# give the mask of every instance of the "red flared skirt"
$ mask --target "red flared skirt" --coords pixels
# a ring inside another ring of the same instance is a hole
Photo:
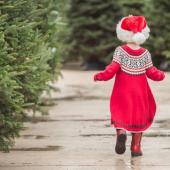
[[[138,132],[145,131],[152,123],[155,115],[156,109],[156,104],[145,74],[139,75],[131,75],[126,73],[122,71],[119,71],[116,76],[114,85],[112,93],[110,100],[111,122],[111,125],[114,125],[115,128],[125,129],[125,130],[133,132]]]

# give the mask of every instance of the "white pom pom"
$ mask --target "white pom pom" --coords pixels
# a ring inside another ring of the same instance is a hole
[[[139,32],[137,33],[135,33],[132,38],[132,41],[136,43],[137,44],[141,44],[145,42],[146,38],[144,34]]]

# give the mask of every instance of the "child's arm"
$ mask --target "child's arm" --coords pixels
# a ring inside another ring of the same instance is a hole
[[[156,81],[160,81],[164,79],[165,77],[165,76],[164,72],[158,69],[154,66],[153,67],[151,56],[149,52],[148,53],[148,63],[146,65],[146,73],[147,77],[151,79],[152,80]]]
[[[94,75],[94,81],[106,81],[111,79],[120,68],[120,65],[116,62],[113,61],[112,63],[105,68],[105,70]]]
[[[113,77],[120,68],[121,62],[121,57],[120,50],[119,48],[121,47],[117,47],[114,52],[113,57],[112,63],[106,67],[104,71],[100,72],[95,75],[94,76],[94,81],[106,81],[112,79],[110,78],[114,78]]]
[[[146,73],[147,77],[155,81],[160,81],[164,79],[165,77],[164,72],[157,69],[157,68],[153,66],[149,68],[146,70]]]

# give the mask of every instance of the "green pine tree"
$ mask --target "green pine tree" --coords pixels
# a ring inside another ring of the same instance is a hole
[[[158,65],[159,66],[161,62],[166,61],[168,61],[170,64],[170,50],[169,52],[170,46],[170,27],[168,23],[169,23],[170,19],[170,14],[169,9],[170,5],[170,1],[166,0],[156,0],[158,1],[151,0],[146,1],[148,2],[146,9],[146,12],[148,21],[151,31],[150,38],[148,42],[147,41],[147,46],[148,46],[151,52],[156,65]],[[168,62],[165,62],[165,64],[163,68],[165,69],[168,67],[166,63]]]
[[[19,132],[23,126],[21,120],[25,108],[38,109],[39,99],[43,91],[49,89],[47,82],[54,79],[54,75],[59,65],[60,60],[58,51],[53,49],[57,49],[58,45],[55,45],[56,39],[51,38],[56,35],[55,30],[57,27],[58,21],[50,20],[51,14],[57,12],[56,0],[43,0],[39,1],[29,0],[1,0],[0,3],[0,148],[6,150],[13,144],[13,139],[19,135]]]
[[[117,40],[115,28],[117,23],[122,15],[121,11],[121,7],[118,0],[112,1],[108,0],[104,1],[100,0],[85,1],[79,0],[70,0],[70,2],[67,17],[68,15],[68,26],[70,30],[68,41],[70,47],[68,50],[68,56],[73,58],[77,58],[81,57],[85,63],[95,63],[100,61],[105,63],[111,61],[112,56],[114,48],[118,45],[119,41]]]
[[[120,0],[120,4],[123,12],[123,16],[134,15],[144,15],[145,1],[148,1],[146,0],[129,0],[131,1],[124,0]]]

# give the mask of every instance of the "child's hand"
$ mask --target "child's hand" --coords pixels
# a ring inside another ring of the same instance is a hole
[[[147,69],[146,73],[147,77],[155,81],[162,81],[165,77],[165,75],[163,71],[159,70],[154,66],[150,67],[149,69]]]
[[[99,76],[98,78],[98,73],[94,75],[94,81],[100,81]]]
[[[165,75],[163,71],[160,71],[158,74],[159,79],[162,80],[165,78]]]
[[[114,78],[113,77],[120,69],[120,64],[118,64],[118,63],[113,61],[113,62],[105,67],[105,70],[102,71],[96,74],[95,74],[93,79],[95,80],[93,81],[106,81],[112,79],[110,78]]]

